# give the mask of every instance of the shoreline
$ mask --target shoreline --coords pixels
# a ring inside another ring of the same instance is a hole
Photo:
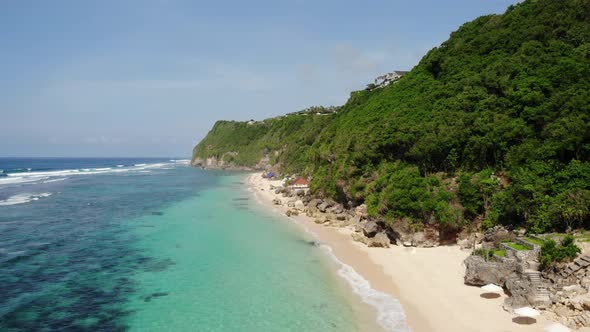
[[[443,332],[474,331],[489,332],[520,331],[524,332],[543,331],[548,322],[543,316],[539,317],[536,323],[531,325],[520,325],[513,322],[513,315],[503,310],[502,305],[506,295],[496,299],[485,299],[480,297],[482,291],[477,287],[472,287],[463,284],[464,267],[461,262],[471,253],[460,250],[458,246],[443,246],[432,248],[419,248],[395,246],[388,248],[370,248],[352,239],[351,234],[354,230],[317,224],[307,215],[290,216],[316,236],[344,266],[348,266],[365,279],[373,290],[386,294],[401,303],[406,324],[414,332],[439,331]],[[284,214],[289,208],[272,204],[272,199],[281,197],[270,190],[271,185],[277,186],[280,181],[272,181],[262,178],[259,173],[253,173],[247,176],[246,183],[261,204]],[[374,304],[368,302],[363,297],[363,301],[378,309]]]

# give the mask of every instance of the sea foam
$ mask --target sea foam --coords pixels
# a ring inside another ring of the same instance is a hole
[[[12,196],[7,199],[3,200],[0,200],[0,206],[4,206],[20,204],[28,203],[29,202],[38,200],[41,198],[47,197],[51,195],[51,193],[46,193],[34,194],[22,193],[24,194],[19,194]]]
[[[377,290],[371,287],[370,282],[359,274],[350,266],[341,261],[333,252],[331,247],[325,244],[320,244],[320,248],[325,252],[327,256],[331,259],[339,266],[337,274],[345,280],[351,287],[354,293],[358,295],[362,301],[375,308],[377,312],[377,320],[379,324],[385,331],[406,332],[411,332],[411,329],[408,327],[403,307],[399,301],[393,297],[383,292]],[[300,220],[287,218],[287,220],[292,221],[302,226],[305,231],[315,238],[319,239],[318,235],[305,226]],[[257,193],[249,186],[248,191],[254,194],[255,199],[259,204],[263,205],[264,203]],[[272,210],[280,213],[279,209],[273,206]]]
[[[353,292],[357,294],[361,297],[362,301],[376,308],[378,314],[377,319],[378,323],[387,331],[404,332],[411,332],[406,322],[406,317],[401,303],[396,299],[385,293],[372,288],[369,282],[359,274],[350,266],[344,263],[332,252],[332,248],[324,244],[319,245],[325,253],[335,262],[340,266],[337,272],[340,277],[347,281],[352,288]]]
[[[128,167],[119,164],[114,168],[110,167],[94,168],[69,169],[63,170],[41,171],[10,173],[6,174],[0,180],[0,186],[5,185],[21,184],[46,183],[62,180],[52,179],[58,177],[56,178],[64,179],[65,177],[79,175],[90,175],[116,173],[133,172],[140,172],[147,169],[155,169],[173,166],[176,164],[174,163],[159,163],[149,164],[143,163]]]

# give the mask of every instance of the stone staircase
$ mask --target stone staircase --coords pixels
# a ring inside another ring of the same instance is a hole
[[[579,328],[583,327],[590,326],[590,312],[586,311],[580,315],[571,318],[571,323],[575,324],[575,327],[575,328]],[[574,326],[570,326],[570,327],[574,327]]]
[[[533,291],[533,293],[529,295],[529,302],[534,306],[538,308],[546,308],[551,305],[551,301],[549,295],[549,291],[542,281],[540,272],[537,270],[528,269],[524,273],[530,281]]]

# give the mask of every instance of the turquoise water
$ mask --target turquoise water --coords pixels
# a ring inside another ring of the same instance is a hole
[[[117,161],[104,160],[94,168],[85,161],[84,168],[63,170],[54,164],[50,170],[17,172],[0,182],[0,294],[0,331],[331,331],[357,331],[378,330],[372,313],[335,272],[338,267],[299,226],[278,215],[263,210],[244,188],[243,176],[197,170],[176,161],[149,161],[118,166]]]

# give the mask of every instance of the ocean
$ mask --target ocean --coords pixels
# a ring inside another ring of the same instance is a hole
[[[188,166],[188,160],[131,158],[122,159],[0,158],[0,295],[0,331],[379,331],[375,313],[337,272],[342,268],[301,227],[283,216],[266,210],[257,203],[243,182],[245,174],[205,171]]]

